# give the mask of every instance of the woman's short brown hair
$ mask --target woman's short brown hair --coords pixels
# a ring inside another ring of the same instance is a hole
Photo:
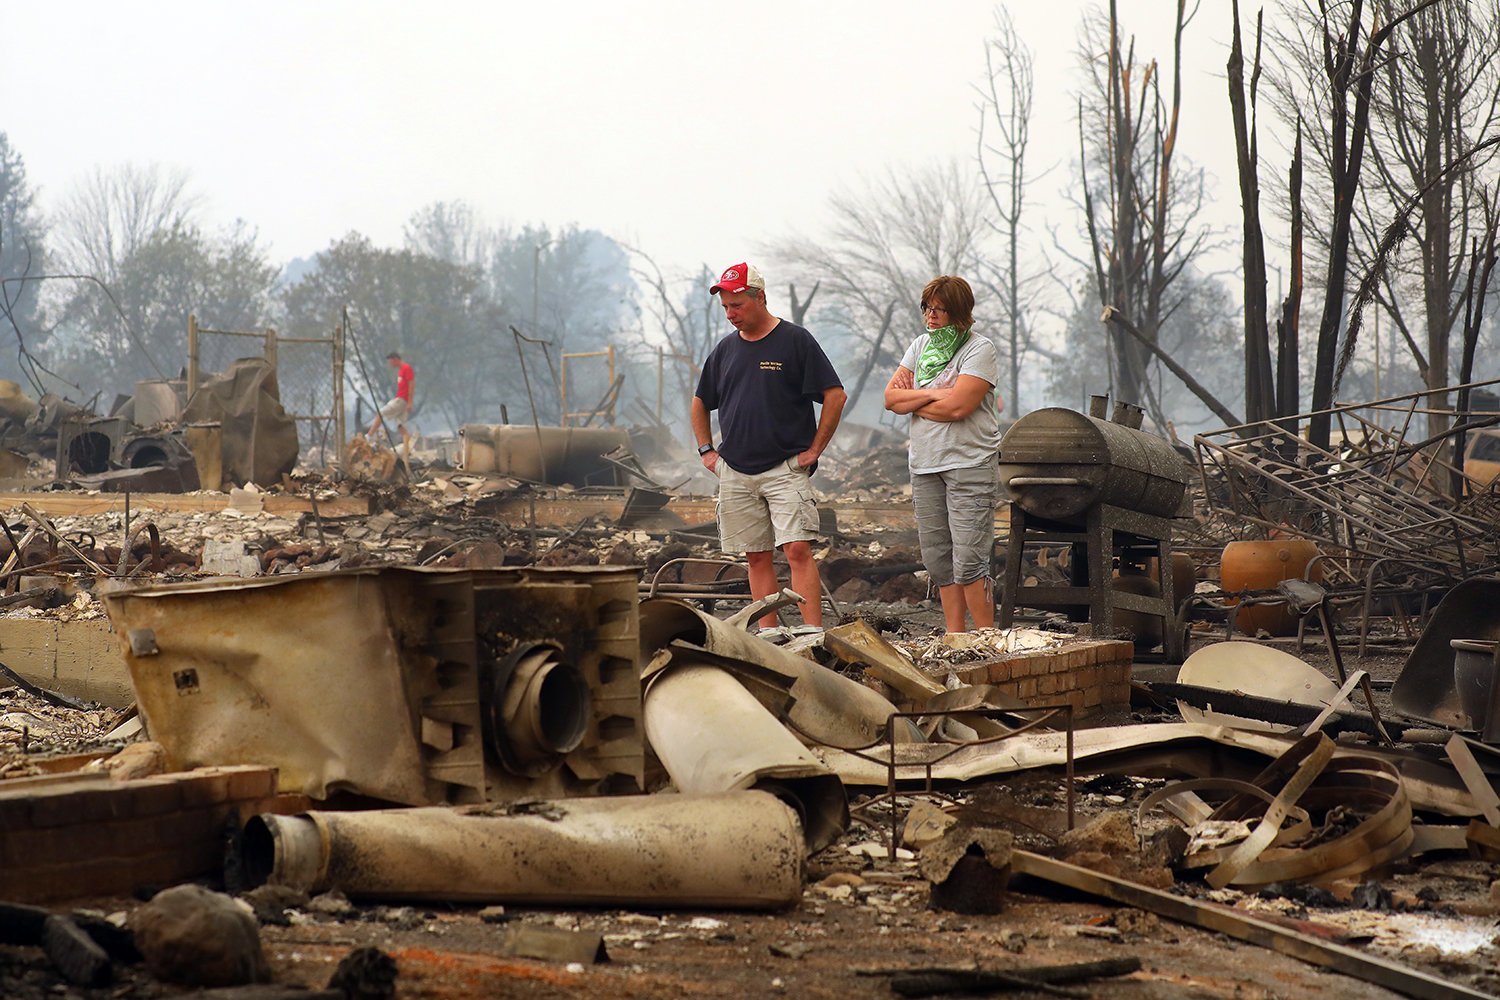
[[[930,304],[938,305],[947,312],[950,323],[962,330],[968,330],[973,324],[974,294],[969,284],[961,277],[950,275],[942,275],[931,280],[923,289],[919,305],[924,309]]]

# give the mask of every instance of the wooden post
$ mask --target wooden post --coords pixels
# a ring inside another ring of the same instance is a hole
[[[567,370],[569,357],[568,353],[562,353],[559,383],[560,408],[559,417],[559,426],[564,427],[569,425],[567,389]]]
[[[335,432],[339,443],[339,454],[341,454],[347,442],[345,417],[344,392],[345,333],[342,317],[335,325],[332,341],[332,364],[333,368],[332,407]]]
[[[278,350],[277,332],[273,329],[267,328],[264,335],[264,356],[271,366],[274,372],[278,372],[278,387],[279,385]]]
[[[195,314],[190,314],[188,318],[187,344],[188,354],[188,373],[187,396],[190,401],[199,386],[199,348],[198,327]]]
[[[615,347],[612,343],[607,346],[608,370],[608,380],[607,385],[613,388],[615,384],[616,363],[615,354]],[[610,398],[608,416],[609,425],[613,425],[615,421],[616,403],[619,393],[611,393]]]

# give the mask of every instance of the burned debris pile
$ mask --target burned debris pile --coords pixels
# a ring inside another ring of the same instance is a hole
[[[216,493],[28,491],[6,515],[0,624],[0,928],[0,980],[8,994],[254,985],[269,995],[356,996],[354,980],[435,991],[478,976],[492,992],[521,977],[620,994],[632,976],[656,992],[706,948],[754,945],[777,979],[904,996],[1165,981],[1215,948],[1208,931],[1355,978],[1355,988],[1418,996],[1484,996],[1494,991],[1492,923],[1499,916],[1500,798],[1495,794],[1494,577],[1483,574],[1490,535],[1445,529],[1456,548],[1427,545],[1423,573],[1443,598],[1423,608],[1376,588],[1357,622],[1348,598],[1374,534],[1347,514],[1371,468],[1402,448],[1341,456],[1320,482],[1205,435],[1198,479],[1170,448],[1175,496],[1145,521],[1088,522],[1111,503],[1029,510],[1045,492],[1016,490],[996,529],[1021,528],[996,554],[1021,561],[1005,626],[943,635],[899,493],[829,464],[841,484],[820,553],[828,627],[755,627],[801,599],[789,591],[752,601],[744,568],[713,551],[710,503],[662,484],[672,478],[615,430],[577,453],[578,435],[469,427],[456,470],[420,441],[393,479],[297,468]],[[1271,545],[1306,540],[1324,574],[1292,573],[1323,592],[1238,586],[1212,553],[1232,515],[1265,522]],[[1382,632],[1403,617],[1416,643],[1361,658],[1339,652],[1352,627]],[[1273,639],[1252,612],[1275,601],[1278,614],[1321,624],[1327,641]],[[1403,509],[1472,518],[1470,502],[1431,494]],[[1147,603],[1127,601],[1136,571],[1159,586]],[[1011,478],[1059,479],[1027,468],[1011,451]],[[1175,628],[1188,654],[1177,664],[1167,640]],[[1225,624],[1254,634],[1220,642]]]

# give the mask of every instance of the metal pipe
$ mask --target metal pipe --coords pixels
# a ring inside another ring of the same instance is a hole
[[[574,665],[561,661],[562,649],[553,643],[524,644],[498,665],[490,711],[490,742],[508,771],[529,778],[550,769],[581,744],[591,719],[592,707],[588,684]]]
[[[775,910],[796,905],[802,894],[805,851],[801,827],[793,810],[767,792],[746,791],[710,796],[662,795],[578,799],[502,807],[488,806],[307,813],[297,816],[265,814],[252,818],[245,828],[240,856],[249,884],[280,884],[311,893],[336,888],[355,898],[613,907],[691,907]]]
[[[650,680],[644,703],[644,724],[649,743],[679,791],[694,795],[756,788],[771,792],[798,812],[809,851],[818,851],[834,842],[849,824],[847,796],[841,780],[809,751],[731,675],[716,667],[674,657],[674,664]]]

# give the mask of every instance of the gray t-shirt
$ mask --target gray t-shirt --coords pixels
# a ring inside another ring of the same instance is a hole
[[[975,376],[991,385],[974,412],[962,420],[949,422],[931,420],[912,413],[910,423],[909,466],[912,473],[934,473],[978,466],[996,461],[999,445],[998,413],[994,388],[998,383],[998,358],[993,342],[981,335],[973,333],[941,373],[929,384],[920,388],[952,388],[960,375]],[[924,333],[907,350],[899,365],[915,372],[920,354],[930,338]]]

